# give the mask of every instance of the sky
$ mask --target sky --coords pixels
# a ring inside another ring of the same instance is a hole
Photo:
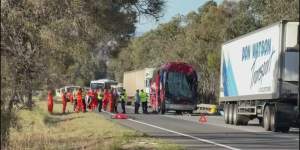
[[[172,17],[179,15],[185,15],[192,11],[197,11],[199,7],[206,3],[206,2],[210,0],[166,0],[166,3],[163,12],[162,11],[163,17],[160,18],[158,22],[156,22],[153,18],[149,17],[148,18],[142,17],[139,18],[139,20],[136,25],[136,36],[139,36],[146,32],[156,28],[159,24],[168,22],[169,21],[173,18]],[[213,0],[219,4],[224,0]]]

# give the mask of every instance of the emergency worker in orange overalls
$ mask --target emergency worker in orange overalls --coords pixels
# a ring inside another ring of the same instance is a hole
[[[82,90],[80,87],[76,95],[77,97],[77,103],[76,112],[79,112],[80,108],[82,112],[86,112],[85,111],[83,103],[83,97],[82,93],[83,95]]]
[[[48,92],[48,112],[51,113],[53,112],[53,97],[52,92],[50,89]]]
[[[106,90],[105,88],[104,92],[103,96],[104,94],[103,99],[103,104],[102,107],[103,105],[103,110],[106,111],[108,102],[109,102],[109,97],[110,93],[107,88]]]
[[[67,97],[70,102],[73,103],[73,95],[71,90],[69,89],[67,93]]]
[[[92,95],[91,109],[94,110],[97,108],[98,103],[97,99],[97,95],[98,95],[96,90],[93,90]]]
[[[64,90],[62,90],[61,97],[62,95],[62,99],[63,111],[61,112],[65,113],[67,102],[66,94]]]

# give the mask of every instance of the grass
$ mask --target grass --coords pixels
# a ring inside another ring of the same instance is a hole
[[[15,128],[11,128],[10,144],[9,149],[23,149],[50,150],[75,149],[100,150],[141,150],[139,149],[154,150],[158,149],[167,150],[176,150],[182,149],[182,147],[165,141],[160,139],[156,139],[148,137],[144,134],[137,132],[121,126],[106,119],[102,116],[98,114],[89,112],[87,113],[72,113],[72,107],[69,102],[66,110],[70,112],[62,115],[62,104],[57,101],[54,105],[54,111],[52,115],[47,112],[47,101],[37,101],[36,106],[32,111],[26,110],[21,110],[18,114],[20,127]]]

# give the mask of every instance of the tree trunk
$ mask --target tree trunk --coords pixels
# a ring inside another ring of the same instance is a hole
[[[26,91],[27,99],[27,106],[31,111],[33,102],[32,99],[32,79],[29,72],[26,74],[28,76],[26,77],[28,81],[27,81],[26,85],[26,89],[27,93]]]

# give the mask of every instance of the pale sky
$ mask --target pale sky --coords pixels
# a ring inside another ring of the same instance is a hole
[[[147,18],[141,17],[136,25],[136,35],[138,36],[146,32],[156,28],[159,24],[168,22],[169,21],[175,16],[179,14],[181,15],[185,15],[192,11],[197,11],[197,9],[208,1],[210,0],[166,0],[165,8],[163,11],[163,15],[158,22],[151,18]],[[213,0],[219,4],[224,0]]]

